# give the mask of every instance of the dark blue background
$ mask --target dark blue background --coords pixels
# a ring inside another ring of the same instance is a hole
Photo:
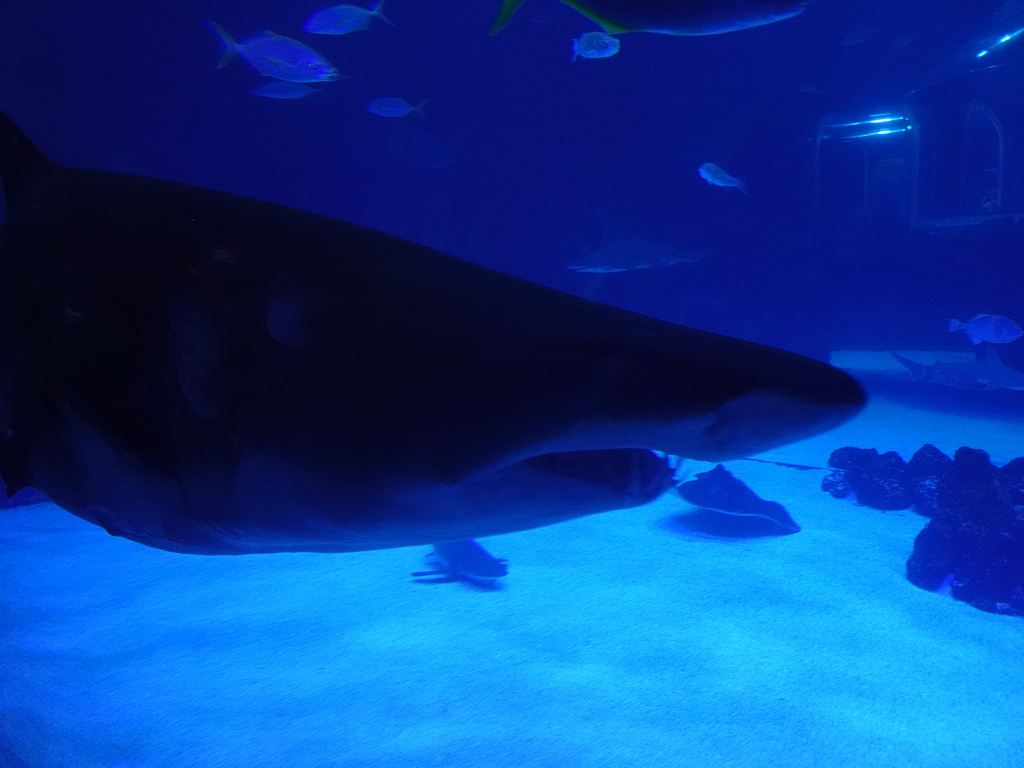
[[[508,272],[674,321],[821,355],[838,347],[956,346],[964,341],[945,332],[945,318],[992,311],[1023,320],[1016,283],[1024,270],[1015,236],[967,237],[954,243],[916,235],[889,221],[816,219],[810,205],[812,140],[821,117],[834,110],[853,111],[900,105],[954,49],[999,24],[1000,3],[984,0],[814,0],[802,17],[720,37],[689,38],[629,33],[615,58],[571,62],[571,39],[594,26],[556,0],[529,0],[501,35],[486,36],[500,0],[387,0],[385,11],[395,24],[340,37],[307,35],[300,24],[323,3],[264,0],[151,3],[124,0],[66,3],[11,0],[0,6],[0,105],[52,156],[67,164],[174,179],[281,202],[379,228]],[[272,101],[249,93],[262,79],[240,59],[218,72],[219,44],[201,22],[213,18],[241,41],[265,28],[309,43],[348,76],[303,101]],[[697,265],[596,276],[567,271],[564,264],[610,237],[631,235],[684,248],[710,247],[713,254]],[[450,161],[441,168],[418,168],[388,150],[410,133],[438,141]],[[425,116],[390,120],[364,112],[363,104],[382,95],[428,101]],[[706,185],[695,172],[708,160],[749,181],[750,195]],[[859,45],[841,44],[864,28],[873,34]]]

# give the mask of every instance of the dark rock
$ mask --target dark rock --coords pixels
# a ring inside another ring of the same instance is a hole
[[[864,449],[851,446],[835,449],[830,456],[828,466],[837,469],[845,470],[858,468],[877,459],[878,453],[876,449]]]
[[[913,456],[907,465],[904,483],[915,511],[927,517],[933,517],[936,511],[936,499],[940,483],[945,473],[952,463],[952,459],[931,444],[924,444]]]
[[[843,447],[833,452],[827,464],[835,470],[824,479],[822,489],[839,499],[851,492],[860,504],[883,510],[898,510],[910,508],[912,503],[910,492],[905,488],[907,464],[897,453],[892,451],[879,455],[876,449],[863,449],[852,447]]]
[[[822,490],[830,494],[835,498],[846,498],[851,492],[850,486],[845,477],[845,473],[841,470],[836,470],[825,476],[822,481]]]
[[[1024,457],[1019,457],[1012,460],[998,471],[1000,478],[1006,487],[1015,506],[1020,506],[1024,507]]]
[[[934,515],[915,540],[913,553],[907,562],[907,577],[913,584],[933,591],[949,576],[953,596],[983,610],[1003,614],[1024,615],[1024,517],[1020,503],[1022,464],[1016,459],[1001,470],[993,467],[985,451],[961,447],[936,483]]]

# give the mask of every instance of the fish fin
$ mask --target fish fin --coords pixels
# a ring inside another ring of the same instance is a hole
[[[913,361],[892,351],[892,356],[910,372],[913,381],[926,381],[928,378],[928,371],[927,366]]]
[[[215,319],[197,303],[186,300],[171,301],[169,309],[169,321],[176,360],[179,385],[185,398],[193,410],[201,419],[208,420],[219,418],[228,376],[223,364],[222,342]]]
[[[504,0],[497,18],[488,32],[489,36],[497,33],[506,25],[524,0]]]
[[[414,107],[414,110],[419,117],[425,121],[426,121],[426,118],[422,111],[423,107],[428,103],[429,99],[423,99],[419,104]]]
[[[216,69],[221,69],[227,66],[233,59],[238,50],[238,45],[234,40],[221,26],[214,22],[209,20],[204,20],[204,23],[218,39],[222,42],[224,48],[216,65]]]
[[[38,177],[49,169],[57,167],[56,163],[39,150],[6,115],[0,112],[0,181],[2,181],[4,197],[8,211],[17,205],[26,196]]]
[[[957,331],[962,329],[966,326],[959,321],[955,319],[949,319],[947,322],[947,331],[952,332]]]
[[[388,17],[383,14],[383,10],[384,0],[378,0],[371,9],[371,14],[387,24],[394,26],[394,22],[389,19]]]
[[[601,16],[575,0],[560,0],[562,2],[596,23],[603,28],[606,33],[613,35],[637,30],[621,25],[606,17]]]

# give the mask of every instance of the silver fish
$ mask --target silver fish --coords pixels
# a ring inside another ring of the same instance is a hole
[[[385,16],[382,11],[384,0],[378,0],[371,9],[367,9],[349,4],[345,4],[330,6],[315,12],[309,16],[303,25],[303,29],[308,33],[331,35],[341,35],[367,29],[374,18],[378,18],[389,25],[393,25],[392,21]]]
[[[711,185],[722,187],[735,187],[747,195],[747,190],[745,182],[730,175],[714,163],[703,163],[698,169],[699,176]]]
[[[615,38],[603,32],[588,32],[573,40],[573,62],[579,57],[588,58],[607,58],[618,53],[621,43]]]
[[[269,99],[286,100],[301,99],[319,91],[305,84],[281,81],[274,81],[257,86],[251,91],[254,95]]]
[[[224,50],[217,64],[218,69],[227,66],[237,54],[261,74],[283,81],[299,83],[335,81],[339,78],[338,70],[313,49],[296,40],[266,30],[240,43],[236,42],[224,29],[214,22],[206,20],[205,24],[223,42]]]
[[[1008,318],[996,315],[977,314],[965,323],[954,319],[948,320],[948,331],[953,332],[963,330],[972,344],[976,345],[985,342],[1000,344],[1010,343],[1022,337],[1024,332],[1018,324]]]
[[[425,100],[414,106],[401,97],[385,97],[372,100],[364,107],[367,111],[380,116],[394,118],[402,117],[414,113],[425,119],[421,109],[428,102]]]

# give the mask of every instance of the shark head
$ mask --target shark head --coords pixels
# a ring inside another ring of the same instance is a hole
[[[62,167],[45,157],[7,118],[0,116],[0,164],[9,215],[0,237],[0,418],[6,437],[0,468],[10,489],[31,484],[66,509],[118,535],[166,550],[209,554],[296,551],[335,552],[451,541],[522,529],[648,501],[667,487],[664,473],[646,458],[652,450],[715,462],[745,456],[819,433],[853,416],[863,404],[863,391],[848,375],[822,363],[763,346],[673,325],[547,289],[363,227],[260,201],[166,181]]]

